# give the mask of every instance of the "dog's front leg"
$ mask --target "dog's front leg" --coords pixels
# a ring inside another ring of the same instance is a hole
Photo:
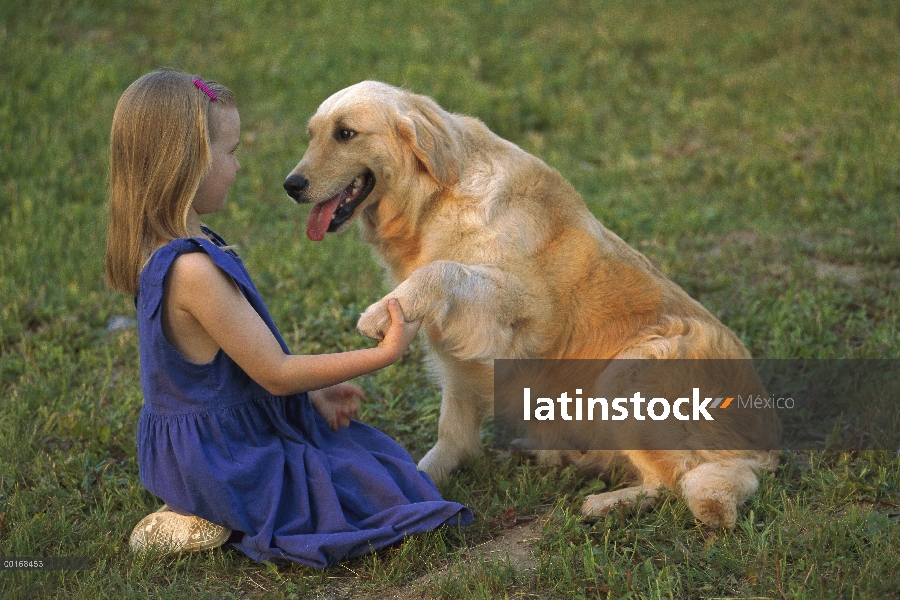
[[[435,349],[432,353],[434,359],[433,364],[442,388],[442,399],[438,427],[438,438],[436,443],[418,463],[418,468],[427,473],[438,483],[464,463],[481,453],[481,424],[492,411],[493,401],[493,366],[480,363],[459,363],[445,360]]]
[[[408,320],[423,319],[423,327],[428,333],[432,356],[442,390],[442,402],[438,428],[438,441],[418,465],[437,482],[481,451],[481,424],[493,407],[493,358],[516,356],[517,330],[525,297],[516,277],[497,268],[483,265],[471,266],[449,261],[436,261],[414,271],[409,278],[363,313],[357,326],[360,332],[374,339],[382,339],[390,321],[387,306],[388,298],[397,298]]]

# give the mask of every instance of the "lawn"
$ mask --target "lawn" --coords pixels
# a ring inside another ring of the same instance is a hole
[[[149,70],[170,66],[220,81],[235,90],[242,119],[241,168],[225,211],[207,222],[239,249],[292,351],[314,353],[370,346],[354,327],[360,311],[387,291],[380,268],[354,229],[314,245],[304,237],[306,211],[289,201],[280,184],[306,150],[305,122],[324,98],[357,80],[378,79],[428,95],[453,112],[469,114],[563,173],[602,222],[638,249],[737,333],[755,356],[773,358],[900,358],[900,5],[893,1],[561,1],[218,2],[4,1],[0,12],[0,557],[89,556],[90,568],[78,571],[0,571],[2,598],[407,598],[900,598],[900,456],[895,452],[786,452],[780,470],[766,477],[731,532],[704,530],[674,495],[643,516],[614,513],[592,524],[578,518],[579,499],[608,485],[570,471],[539,468],[492,450],[441,486],[445,496],[473,507],[477,522],[464,530],[445,529],[325,570],[259,564],[230,549],[173,557],[133,556],[126,545],[133,524],[160,503],[142,488],[137,473],[135,431],[141,400],[133,301],[106,288],[103,281],[109,129],[117,98],[132,81]],[[368,394],[361,419],[387,431],[419,459],[435,440],[440,392],[426,376],[423,346],[418,341],[400,363],[359,381]]]

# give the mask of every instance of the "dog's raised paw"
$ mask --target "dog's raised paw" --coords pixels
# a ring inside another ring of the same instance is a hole
[[[357,330],[362,334],[374,340],[381,341],[390,325],[390,315],[385,301],[380,301],[369,306],[361,315],[357,324]]]

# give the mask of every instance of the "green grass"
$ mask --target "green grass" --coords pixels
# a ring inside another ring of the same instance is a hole
[[[91,569],[67,572],[0,571],[0,596],[7,598],[224,598],[387,597],[429,573],[436,574],[421,590],[425,597],[620,598],[624,597],[900,598],[900,459],[889,453],[787,454],[778,472],[766,477],[732,532],[706,532],[674,496],[644,516],[613,515],[589,525],[576,516],[580,498],[603,487],[574,473],[515,463],[491,451],[442,486],[445,496],[474,507],[477,523],[464,530],[443,530],[326,570],[256,564],[237,552],[219,550],[190,556],[134,558],[126,547],[134,523],[159,504],[138,483],[134,432],[141,401],[134,329],[106,332],[110,318],[134,315],[131,300],[106,290],[102,282],[109,128],[116,99],[135,78],[157,67],[177,67],[221,81],[236,91],[242,118],[241,169],[226,210],[208,222],[240,250],[292,350],[301,353],[366,347],[354,328],[357,314],[386,291],[379,268],[355,231],[313,245],[303,236],[306,211],[287,200],[280,183],[303,154],[305,122],[324,97],[361,79],[378,79],[432,96],[448,110],[478,116],[492,129],[560,170],[579,190],[594,213],[736,331],[756,356],[776,358],[900,358],[900,6],[890,1],[694,2],[462,2],[198,3],[9,0],[0,9],[0,556],[89,556]],[[435,439],[439,392],[427,379],[420,345],[398,364],[360,381],[369,396],[362,417],[398,439],[418,459]],[[538,517],[543,528],[534,569],[472,559],[480,545],[511,531],[503,525],[508,514]]]

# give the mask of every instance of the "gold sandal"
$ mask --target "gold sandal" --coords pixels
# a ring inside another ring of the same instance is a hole
[[[152,548],[165,553],[188,552],[215,548],[224,544],[230,536],[231,530],[198,517],[189,515],[183,515],[173,512],[164,504],[160,509],[143,518],[132,531],[129,543],[132,550],[137,553],[144,552]]]

